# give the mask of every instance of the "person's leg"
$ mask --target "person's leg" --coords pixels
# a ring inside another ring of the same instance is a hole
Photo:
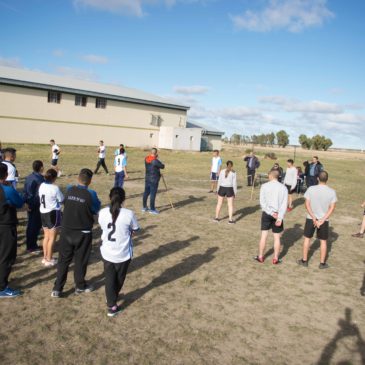
[[[216,210],[215,214],[215,218],[217,219],[219,218],[220,210],[221,210],[224,199],[224,197],[218,196]]]
[[[118,187],[119,177],[119,172],[116,172],[115,174],[114,183],[114,187]]]
[[[265,246],[266,248],[266,243],[269,231],[268,230],[265,230],[261,231],[261,238],[259,244],[259,258],[263,258],[264,256]]]
[[[279,260],[279,257],[281,245],[281,233],[274,233],[274,256],[273,260]]]
[[[17,251],[17,234],[16,227],[8,226],[4,226],[0,228],[0,291],[2,291],[8,287],[8,279],[11,272],[12,266],[15,262]]]
[[[150,184],[150,206],[151,210],[156,210],[155,205],[155,201],[157,194],[159,182],[155,182],[155,183]]]
[[[302,260],[305,262],[309,261],[308,260],[308,254],[311,243],[311,238],[305,237],[304,236],[303,249],[303,255]]]
[[[49,237],[47,247],[47,255],[46,257],[47,261],[51,261],[52,259],[53,251],[53,247],[56,240],[58,231],[56,227],[55,229],[53,229],[49,230]]]
[[[143,196],[143,208],[147,209],[147,201],[150,194],[150,185],[146,180],[145,184],[145,188]]]
[[[118,186],[122,188],[123,188],[124,184],[124,182],[125,174],[123,170],[120,174],[119,179],[119,184]]]
[[[101,160],[99,159],[96,166],[94,173],[95,174],[97,174],[99,169],[101,165]]]
[[[251,186],[252,185],[251,170],[249,169],[247,169],[247,186]]]
[[[234,208],[233,205],[234,201],[233,197],[228,197],[230,198],[227,198],[228,209],[229,217],[229,221],[232,221],[233,219],[233,212]]]
[[[105,159],[102,159],[102,160],[101,164],[104,170],[107,174],[109,173],[108,170],[107,165],[106,167]]]
[[[365,214],[363,217],[362,225],[361,223],[360,233],[363,234],[365,233]]]
[[[75,249],[75,260],[74,275],[75,285],[77,289],[84,289],[86,285],[85,278],[90,255],[92,247],[92,233],[87,233],[77,232],[78,240],[78,243]]]
[[[129,265],[131,261],[130,258],[129,260],[122,263],[117,264],[117,271],[118,281],[118,285],[116,293],[117,297],[118,297],[121,290],[124,284],[125,279],[127,274]]]
[[[294,195],[290,194],[288,196],[288,207],[291,209],[293,205],[293,196]]]
[[[320,240],[320,262],[321,264],[325,264],[326,260],[327,252],[327,241],[325,240]]]
[[[28,213],[28,222],[26,232],[26,244],[27,250],[31,250],[38,249],[37,239],[42,225],[41,222],[41,218],[39,210],[33,210],[29,212]]]
[[[110,308],[117,305],[117,301],[118,293],[117,295],[118,285],[118,278],[116,269],[115,264],[105,260],[103,260],[104,265],[105,287],[105,293],[107,302],[107,306]]]
[[[44,233],[43,246],[43,256],[44,260],[47,260],[48,254],[48,242],[50,238],[49,236],[50,232],[50,230],[49,229],[44,227],[43,229]]]

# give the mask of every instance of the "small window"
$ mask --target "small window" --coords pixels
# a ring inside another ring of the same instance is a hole
[[[60,104],[61,100],[61,93],[59,92],[53,91],[49,91],[48,94],[48,103],[56,103]]]
[[[87,105],[87,97],[85,96],[80,95],[76,95],[75,98],[75,105],[78,106],[86,107]]]
[[[152,133],[150,133],[150,138],[153,138],[154,134]]]
[[[95,107],[98,108],[105,109],[107,104],[107,100],[104,98],[96,98],[96,102]]]
[[[175,138],[178,138],[179,136],[180,135],[176,135]]]
[[[157,115],[152,115],[151,118],[151,122],[150,124],[154,126],[158,126],[157,127],[161,126],[162,122],[163,121],[161,116]]]
[[[193,141],[194,139],[194,137],[192,136],[190,136],[190,141]]]

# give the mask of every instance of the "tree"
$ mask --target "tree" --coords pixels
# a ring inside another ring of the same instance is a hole
[[[285,148],[289,143],[289,135],[283,130],[281,130],[276,133],[277,143],[279,146]]]
[[[327,151],[332,145],[333,144],[331,139],[327,138],[325,138],[323,142],[323,146],[322,146],[325,151]]]
[[[241,136],[237,134],[233,134],[231,137],[231,143],[236,144],[234,145],[239,145],[241,142]]]
[[[315,150],[319,150],[323,149],[323,140],[326,138],[323,136],[321,136],[317,134],[312,139],[312,148]]]
[[[302,133],[299,137],[299,142],[301,146],[303,149],[307,149],[309,150],[312,146],[312,139],[303,134]]]
[[[267,143],[272,146],[275,144],[275,135],[273,132],[267,135]]]

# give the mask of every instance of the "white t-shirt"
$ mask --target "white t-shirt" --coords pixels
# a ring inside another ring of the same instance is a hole
[[[12,181],[17,181],[16,176],[16,168],[14,164],[8,161],[3,161],[2,163],[6,165],[7,167],[8,172],[8,176],[6,180],[7,181],[14,182]]]
[[[52,159],[57,160],[59,159],[59,153],[58,155],[59,150],[59,146],[56,144],[55,143],[52,147]]]
[[[109,207],[105,207],[99,212],[99,216],[98,220],[102,231],[101,241],[102,239],[102,245],[100,249],[102,257],[107,261],[114,263],[119,263],[124,262],[132,258],[133,254],[132,232],[138,230],[139,226],[137,220],[133,211],[123,208],[121,208],[117,219],[114,226],[112,223],[112,218]]]
[[[294,190],[297,184],[298,174],[297,168],[293,166],[289,168],[287,168],[284,180],[284,184],[290,186],[292,191],[293,190]]]
[[[115,172],[121,172],[123,171],[125,166],[126,166],[126,159],[124,155],[119,155],[115,157],[114,165],[115,167]]]
[[[276,180],[271,180],[261,186],[260,193],[260,205],[262,209],[265,213],[269,215],[273,215],[274,213],[278,213],[278,219],[283,220],[287,210],[288,194],[287,188]]]
[[[99,146],[99,158],[105,159],[106,153],[106,148],[103,144],[103,146]]]
[[[40,200],[40,213],[48,213],[54,210],[61,210],[61,204],[64,200],[64,197],[58,186],[50,183],[45,182],[40,185],[38,192]]]
[[[306,200],[309,200],[311,208],[314,214],[317,219],[322,219],[326,214],[331,204],[336,203],[337,201],[337,196],[335,190],[325,185],[318,184],[320,185],[311,186],[306,192],[304,196]],[[310,215],[306,214],[308,219],[312,219]]]
[[[216,173],[218,173],[219,170],[221,165],[222,165],[222,160],[220,156],[216,156],[218,157],[213,157],[212,159],[211,172]]]

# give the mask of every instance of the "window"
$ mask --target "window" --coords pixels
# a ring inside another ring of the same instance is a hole
[[[150,138],[153,138],[154,134],[152,133],[150,133]]]
[[[107,104],[107,100],[104,98],[96,98],[96,102],[95,107],[98,108],[105,109]]]
[[[48,103],[56,103],[60,104],[61,100],[61,94],[60,92],[52,91],[48,91]]]
[[[86,107],[87,105],[87,97],[85,96],[80,95],[76,95],[75,98],[75,105],[78,106]]]
[[[178,138],[179,136],[180,135],[176,135],[175,138]]]
[[[157,115],[152,115],[151,118],[151,122],[150,124],[154,126],[158,126],[157,127],[161,126],[163,120],[162,120],[161,116]]]

